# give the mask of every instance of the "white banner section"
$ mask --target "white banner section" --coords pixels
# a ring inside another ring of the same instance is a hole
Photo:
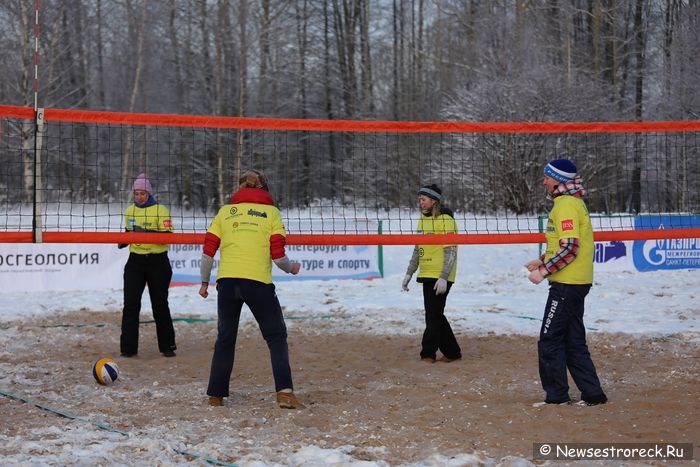
[[[369,246],[361,245],[355,246],[315,245],[311,246],[301,245],[287,245],[285,249],[288,257],[293,261],[299,262],[301,266],[299,274],[295,275],[286,274],[273,264],[272,273],[274,282],[289,280],[350,279],[371,279],[381,277],[379,262],[378,246],[374,245]],[[202,251],[202,245],[171,245],[169,256],[173,269],[173,283],[200,283],[199,269]],[[217,252],[212,273],[211,283],[215,281],[218,265],[219,253]]]
[[[6,291],[86,290],[123,287],[123,269],[129,254],[128,249],[118,249],[114,244],[0,244],[0,287]],[[295,276],[286,274],[273,265],[273,281],[320,279],[371,279],[381,277],[378,246],[306,246],[286,245],[286,251],[290,259],[301,263],[300,273]],[[202,245],[170,245],[169,257],[173,271],[172,284],[200,284],[199,268],[202,251]],[[211,282],[215,281],[218,253],[216,254]]]
[[[116,245],[94,244],[0,244],[0,287],[5,291],[85,290],[105,288],[121,288],[123,284],[123,269],[128,257],[128,249],[119,250]]]

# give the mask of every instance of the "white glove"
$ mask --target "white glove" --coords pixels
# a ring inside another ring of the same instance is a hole
[[[447,289],[447,282],[444,278],[439,278],[436,282],[434,286],[434,290],[437,296],[445,293]]]
[[[542,282],[546,276],[547,275],[543,272],[544,268],[538,268],[532,270],[529,275],[528,278],[533,284],[538,284]]]
[[[273,260],[278,267],[282,270],[289,274],[297,275],[299,271],[301,266],[299,262],[291,261],[286,255],[282,257]]]
[[[402,290],[405,291],[409,291],[409,287],[408,286],[411,280],[412,276],[411,274],[406,274],[403,280],[402,285]]]

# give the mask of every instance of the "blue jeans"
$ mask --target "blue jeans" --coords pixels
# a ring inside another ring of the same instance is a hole
[[[275,285],[245,279],[224,278],[217,281],[218,299],[218,334],[212,359],[207,396],[228,397],[230,380],[234,362],[236,342],[241,310],[244,303],[249,307],[269,348],[271,363],[276,391],[288,388],[293,389],[287,341],[287,331],[279,302],[275,293]]]
[[[571,285],[551,282],[538,343],[539,369],[541,382],[546,394],[546,401],[552,403],[569,401],[567,371],[568,369],[584,400],[602,395],[603,391],[588,349],[583,321],[585,298],[590,289],[591,285]]]

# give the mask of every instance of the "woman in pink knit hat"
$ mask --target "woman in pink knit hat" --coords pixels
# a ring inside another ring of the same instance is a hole
[[[165,357],[174,357],[176,348],[174,329],[168,303],[168,292],[172,275],[172,271],[168,255],[168,245],[160,244],[130,244],[130,254],[124,270],[124,303],[120,344],[121,356],[126,357],[136,356],[138,352],[139,328],[139,317],[143,292],[147,284],[155,322],[159,350]],[[140,173],[133,183],[134,203],[126,209],[125,220],[126,230],[130,232],[173,232],[169,209],[158,203],[152,194],[152,186],[145,173]],[[124,244],[119,248],[128,246]]]

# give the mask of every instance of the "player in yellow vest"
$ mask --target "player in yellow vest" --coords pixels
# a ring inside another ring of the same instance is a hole
[[[268,180],[260,171],[248,170],[240,178],[238,191],[232,196],[231,203],[222,207],[211,224],[206,235],[200,270],[202,283],[198,293],[205,299],[208,295],[208,287],[215,254],[220,248],[220,256],[217,278],[218,304],[218,333],[213,355],[207,392],[209,406],[223,406],[223,398],[229,396],[229,388],[235,353],[235,347],[241,311],[244,303],[248,305],[256,320],[269,349],[278,406],[282,408],[300,409],[305,407],[294,395],[287,340],[287,331],[280,304],[276,295],[271,273],[272,261],[285,272],[295,274],[299,272],[300,264],[289,260],[285,253],[286,234],[282,222],[280,213],[268,191]]]
[[[538,284],[547,278],[550,286],[538,343],[539,369],[541,383],[546,393],[545,404],[570,403],[567,368],[581,393],[581,400],[588,405],[604,404],[608,399],[603,391],[587,346],[583,320],[585,300],[593,282],[593,261],[594,245],[591,221],[583,199],[585,191],[574,163],[566,159],[556,159],[545,165],[543,183],[554,205],[548,217],[546,233],[546,251],[541,257],[526,264],[531,282]]]
[[[435,363],[438,349],[443,355],[438,361],[449,362],[462,358],[461,351],[448,320],[444,313],[447,296],[456,278],[457,252],[457,245],[426,245],[415,246],[401,289],[408,292],[408,286],[414,273],[419,270],[417,282],[422,283],[426,326],[422,338],[421,361]],[[418,200],[422,215],[418,223],[418,234],[457,233],[456,224],[451,210],[441,205],[442,191],[434,183],[420,188],[418,194]]]
[[[138,352],[139,328],[139,318],[143,291],[147,284],[151,301],[153,316],[155,321],[159,351],[166,357],[174,357],[176,348],[174,329],[168,303],[168,294],[172,273],[171,265],[168,256],[168,245],[160,244],[131,244],[129,248],[130,252],[124,271],[124,303],[120,344],[121,355],[125,357],[135,356]],[[165,206],[158,204],[152,194],[152,188],[149,179],[142,172],[133,183],[134,204],[127,207],[125,214],[126,231],[143,232],[173,232],[172,223],[169,211]],[[127,245],[119,245],[121,249]]]

